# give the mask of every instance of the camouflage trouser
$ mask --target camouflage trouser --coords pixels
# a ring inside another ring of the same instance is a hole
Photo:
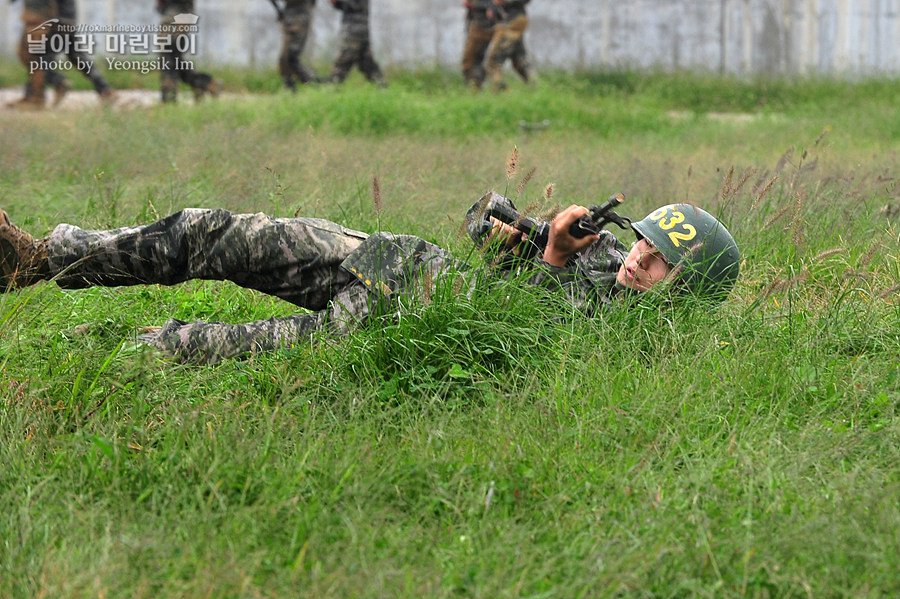
[[[468,23],[467,35],[462,58],[462,70],[465,81],[476,88],[480,88],[485,80],[484,60],[493,35],[493,26],[480,23],[478,19],[473,19]]]
[[[49,40],[56,32],[55,24],[40,26],[56,14],[55,9],[42,12],[31,11],[26,9],[23,13],[23,31],[17,51],[17,55],[28,73],[25,89],[25,98],[39,104],[43,104],[45,99],[45,88],[47,73],[46,69],[40,68],[42,61],[46,63],[54,59],[53,54],[49,52]]]
[[[496,90],[505,87],[502,68],[506,60],[511,60],[513,67],[523,80],[528,81],[533,74],[524,43],[524,34],[529,22],[527,15],[519,15],[509,22],[496,25],[493,38],[493,45],[487,57],[487,72]]]
[[[308,342],[318,333],[324,332],[337,336],[344,336],[368,316],[371,295],[362,284],[352,280],[347,286],[336,293],[326,309],[310,313],[267,319],[245,324],[209,323],[200,321],[188,322],[170,318],[160,330],[139,336],[140,341],[161,350],[167,355],[180,361],[201,364],[212,364],[224,359],[291,347]]]
[[[314,80],[315,76],[313,72],[301,63],[300,58],[303,52],[308,36],[311,24],[312,13],[307,12],[300,14],[286,14],[282,22],[282,27],[284,39],[281,53],[279,59],[279,71],[286,87],[292,90],[296,88],[297,81],[304,84]]]
[[[168,43],[160,43],[160,80],[161,98],[163,102],[175,102],[177,98],[177,90],[179,81],[186,83],[194,90],[196,96],[209,88],[213,81],[213,77],[208,73],[195,70],[193,66],[193,59],[185,59],[184,48],[188,47],[187,36],[190,29],[186,26],[180,26],[174,25],[174,16],[181,11],[170,9],[163,16],[161,24],[167,27],[160,35],[161,40],[171,32],[171,38]]]
[[[371,47],[368,21],[353,21],[349,22],[345,19],[341,26],[341,45],[331,71],[331,80],[339,84],[345,80],[353,66],[356,65],[369,81],[381,84],[385,83],[385,78],[374,58]]]
[[[67,56],[72,63],[91,83],[97,93],[102,94],[111,88],[104,76],[87,53],[80,51],[76,42],[72,37],[71,33],[67,32],[57,34],[68,38],[63,45],[67,50]],[[47,71],[46,76],[46,84],[56,87],[62,84],[66,78],[63,74],[57,71]],[[64,20],[62,22],[70,25],[73,23]]]
[[[308,218],[273,219],[262,214],[233,214],[225,210],[186,209],[149,225],[97,231],[64,224],[57,226],[47,239],[51,275],[62,288],[148,284],[172,285],[191,279],[226,280],[272,295],[317,312],[238,325],[170,320],[159,332],[143,337],[144,341],[180,359],[201,362],[211,362],[249,352],[269,350],[298,343],[317,330],[342,334],[368,314],[369,291],[341,264],[368,236],[325,220]]]

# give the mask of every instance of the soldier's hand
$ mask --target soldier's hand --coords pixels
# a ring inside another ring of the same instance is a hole
[[[575,238],[569,233],[569,229],[573,223],[590,212],[586,207],[573,204],[558,214],[552,221],[548,238],[548,242],[543,254],[543,261],[556,266],[565,266],[569,258],[587,247],[600,237],[595,233],[582,238]]]

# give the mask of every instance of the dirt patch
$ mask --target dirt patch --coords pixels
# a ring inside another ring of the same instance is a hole
[[[757,121],[764,118],[778,120],[782,117],[780,115],[752,113],[733,112],[710,112],[701,114],[700,116],[713,121],[741,124]],[[668,111],[668,116],[674,120],[679,121],[691,120],[697,117],[697,113],[690,111],[673,111]]]
[[[114,97],[110,99],[101,99],[99,95],[92,91],[69,91],[60,103],[55,105],[55,93],[51,89],[47,94],[46,111],[77,111],[95,108],[130,109],[151,107],[160,104],[160,90],[142,89],[124,89],[115,91]],[[0,89],[0,111],[18,112],[21,110],[8,106],[23,97],[23,91],[22,87]],[[190,90],[185,90],[178,97],[178,104],[194,104],[195,100]]]

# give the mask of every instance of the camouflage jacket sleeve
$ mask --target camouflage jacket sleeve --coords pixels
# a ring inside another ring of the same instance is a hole
[[[587,313],[592,313],[597,308],[609,302],[614,292],[616,275],[628,249],[610,232],[602,231],[598,240],[563,267],[551,265],[538,257],[530,261],[520,259],[507,252],[492,259],[498,269],[507,271],[501,275],[507,278],[514,276],[525,278],[528,283],[562,291],[572,305]],[[494,202],[516,211],[516,207],[510,199],[493,192],[488,192],[467,211],[465,219],[467,232],[478,248],[483,248],[486,235],[491,231],[491,223],[483,216]],[[494,247],[485,250],[497,252]]]
[[[395,235],[384,231],[370,236],[345,259],[341,266],[352,274],[370,290],[386,297],[399,292],[411,286],[416,279],[427,278],[435,282],[448,272],[468,270],[468,265],[453,258],[447,250],[414,236],[408,235]]]
[[[564,267],[555,266],[538,259],[534,260],[537,264],[528,280],[529,284],[542,286],[563,293],[569,303],[590,316],[612,301],[615,294],[617,273],[626,253],[626,248],[611,232],[603,230],[600,234],[600,238],[572,260]]]

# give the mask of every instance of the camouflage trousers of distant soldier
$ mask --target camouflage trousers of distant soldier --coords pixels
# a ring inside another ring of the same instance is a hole
[[[342,336],[366,319],[375,303],[410,286],[417,273],[427,271],[426,281],[436,280],[449,268],[457,267],[446,251],[417,237],[380,233],[370,236],[319,218],[274,219],[263,214],[235,214],[223,209],[185,209],[149,225],[96,231],[65,224],[58,225],[47,238],[51,278],[62,288],[151,284],[174,285],[191,279],[224,280],[283,299],[314,312],[241,324],[169,321],[159,330],[140,337],[142,341],[182,361],[210,363],[229,357],[287,347],[308,341],[316,332]]]
[[[97,68],[92,58],[86,53],[79,50],[78,45],[72,38],[71,33],[57,33],[65,39],[62,45],[67,51],[66,55],[71,63],[89,80],[97,93],[102,98],[108,98],[112,92],[111,87],[99,68]],[[56,96],[53,104],[58,104],[71,87],[71,84],[63,73],[48,69],[45,73],[45,83],[56,90]],[[75,24],[71,20],[69,24]]]
[[[47,21],[57,16],[55,7],[48,6],[38,10],[30,10],[26,7],[22,15],[23,25],[23,31],[17,51],[17,55],[28,73],[25,89],[25,96],[24,101],[37,107],[43,106],[45,101],[45,86],[47,82],[47,70],[39,67],[54,59],[54,55],[48,51],[49,40],[57,31],[56,24]]]
[[[161,24],[167,28],[162,32],[160,37],[171,34],[171,39],[166,43],[161,44],[159,56],[160,66],[160,85],[162,102],[169,103],[176,101],[179,81],[183,82],[190,86],[194,93],[195,99],[201,99],[204,93],[213,89],[215,80],[210,74],[194,69],[193,59],[185,59],[184,49],[190,46],[188,35],[190,31],[189,26],[174,25],[174,16],[180,12],[176,7],[168,9],[162,18]]]
[[[510,22],[497,24],[494,31],[493,44],[487,58],[486,68],[488,76],[492,82],[495,90],[506,89],[502,69],[505,62],[510,59],[515,71],[527,82],[533,78],[534,73],[527,56],[527,52],[524,43],[524,33],[527,28],[529,20],[525,14],[513,18]]]
[[[300,59],[305,47],[310,30],[312,15],[307,12],[299,14],[285,14],[282,23],[283,38],[284,38],[282,50],[279,59],[279,71],[285,86],[294,91],[298,81],[304,84],[315,80],[316,76],[311,70],[301,63]]]
[[[372,53],[367,15],[365,20],[347,22],[346,16],[341,26],[341,45],[332,67],[331,76],[332,81],[339,83],[345,80],[353,66],[356,65],[366,78],[370,81],[381,85],[385,84],[386,80]]]
[[[45,103],[45,88],[50,85],[57,92],[53,103],[58,104],[71,87],[67,77],[59,71],[49,68],[35,68],[39,66],[45,66],[57,60],[57,56],[51,52],[41,53],[35,44],[41,35],[45,36],[49,47],[51,38],[59,38],[52,42],[54,46],[64,48],[69,61],[91,82],[96,92],[103,97],[111,92],[111,87],[99,69],[89,55],[79,50],[77,44],[69,32],[59,32],[56,25],[48,25],[39,30],[35,30],[43,21],[26,23],[18,51],[19,57],[29,72],[25,87],[25,99],[39,108]]]
[[[462,58],[462,71],[466,83],[477,89],[481,88],[486,76],[484,64],[485,58],[494,33],[493,22],[484,17],[475,16],[468,20],[467,29],[467,35]]]
[[[91,58],[85,53],[75,50],[75,43],[69,45],[69,51],[67,55],[69,59],[91,83],[97,93],[103,97],[112,89],[104,76]],[[57,92],[64,87],[68,90],[69,84],[67,78],[60,72],[52,70],[46,70],[46,84],[52,86],[57,89]]]

